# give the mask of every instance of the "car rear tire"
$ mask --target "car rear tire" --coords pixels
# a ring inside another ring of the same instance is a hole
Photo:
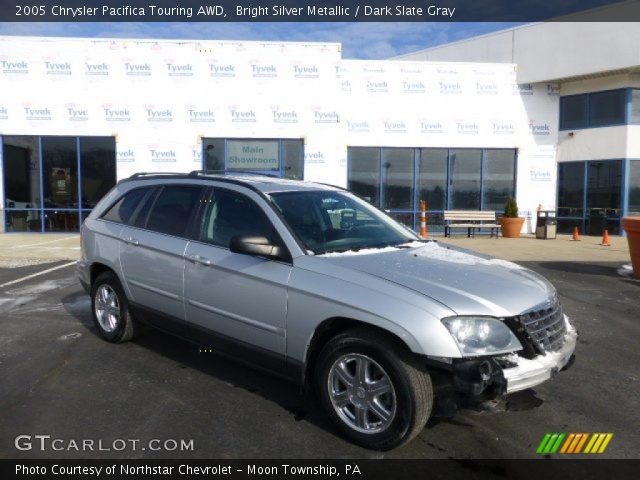
[[[91,292],[91,304],[94,323],[101,337],[108,341],[115,343],[125,342],[131,340],[137,332],[137,325],[130,312],[126,296],[118,278],[112,271],[100,273],[92,285]]]
[[[355,328],[340,334],[330,340],[319,354],[315,378],[321,403],[341,432],[353,442],[368,448],[379,450],[388,450],[409,442],[423,429],[430,415],[433,402],[433,391],[430,377],[425,368],[408,352],[385,334],[363,328]]]

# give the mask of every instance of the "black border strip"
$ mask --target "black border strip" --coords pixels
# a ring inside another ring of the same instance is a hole
[[[28,2],[24,0],[0,3],[0,22],[354,22],[527,22],[555,20],[560,21],[640,21],[640,6],[637,0],[627,0],[624,8],[602,8],[621,2],[616,0],[445,0],[429,2],[422,0],[344,0],[340,2],[327,0],[304,1],[296,0],[279,0],[268,2],[252,2],[240,0],[219,0],[210,4],[199,0],[156,0],[152,2],[141,0],[122,1],[118,0],[68,0]],[[580,18],[557,18],[585,11],[594,10]]]

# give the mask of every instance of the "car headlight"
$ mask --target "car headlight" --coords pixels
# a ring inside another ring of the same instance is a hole
[[[442,319],[442,322],[451,334],[459,348],[463,356],[471,356],[493,354],[498,354],[516,351],[523,348],[520,342],[509,328],[500,319],[489,317],[450,317]]]

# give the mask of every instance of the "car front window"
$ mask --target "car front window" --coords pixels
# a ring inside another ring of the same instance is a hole
[[[313,190],[315,191],[303,191],[281,192],[271,194],[272,201],[282,214],[285,220],[303,243],[307,249],[316,254],[392,246],[420,240],[418,236],[366,202],[351,194],[345,192]]]

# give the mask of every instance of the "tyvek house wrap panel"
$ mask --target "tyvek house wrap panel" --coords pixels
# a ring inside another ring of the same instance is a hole
[[[535,209],[538,203],[551,204],[556,180],[541,182],[552,167],[557,128],[557,90],[548,85],[517,86],[514,64],[487,64],[341,60],[339,44],[327,44],[191,41],[81,40],[4,37],[0,42],[0,118],[0,134],[65,135],[116,135],[119,179],[138,171],[188,171],[201,166],[201,141],[202,137],[253,138],[303,138],[305,142],[305,178],[346,186],[347,146],[365,145],[374,146],[518,148],[518,199],[522,210]]]

